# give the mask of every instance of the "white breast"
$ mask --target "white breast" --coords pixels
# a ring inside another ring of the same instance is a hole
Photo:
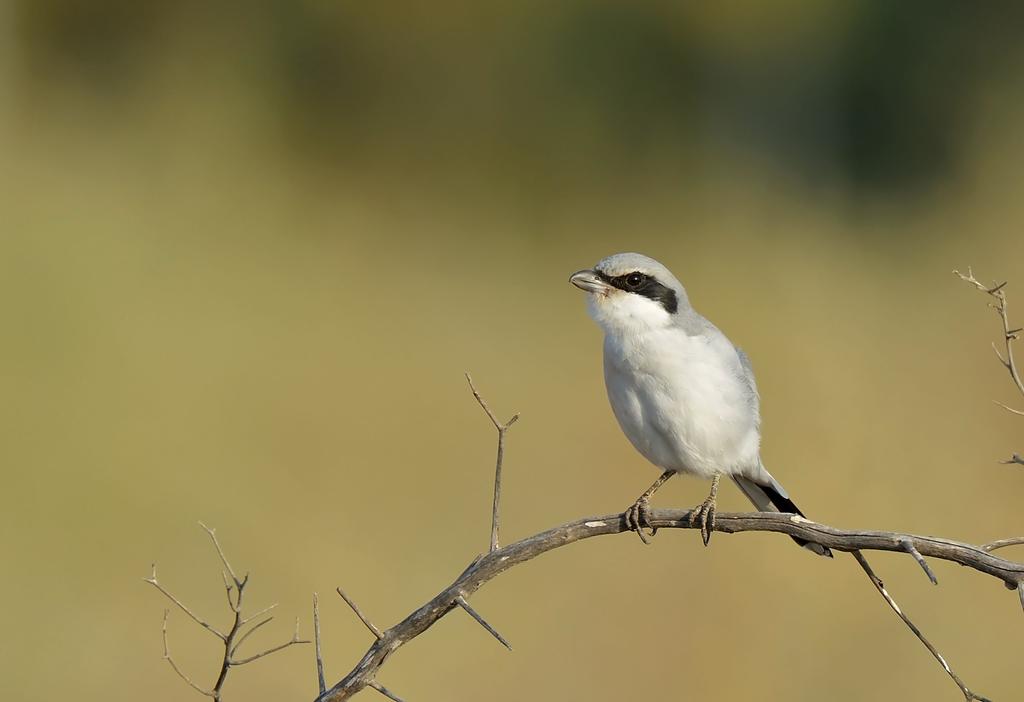
[[[730,341],[713,327],[696,336],[690,336],[676,326],[624,335],[607,334],[604,345],[605,381],[613,411],[624,433],[641,454],[660,468],[710,477],[716,474],[750,473],[757,470],[760,434],[756,393],[745,379],[739,356]]]

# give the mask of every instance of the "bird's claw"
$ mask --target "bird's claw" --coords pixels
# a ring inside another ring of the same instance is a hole
[[[704,545],[708,546],[711,536],[711,532],[715,529],[716,501],[713,497],[709,496],[704,502],[699,505],[691,512],[689,520],[691,527],[695,526],[699,523],[702,540]]]
[[[644,534],[643,529],[650,528],[650,537],[652,537],[657,533],[657,528],[653,527],[650,522],[650,508],[649,499],[642,495],[635,503],[628,508],[624,514],[626,523],[628,529],[636,532],[644,544],[649,544],[648,536]]]

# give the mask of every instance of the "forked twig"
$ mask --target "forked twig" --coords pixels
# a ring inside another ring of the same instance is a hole
[[[520,415],[516,413],[505,423],[500,422],[476,388],[468,371],[465,375],[473,395],[494,426],[498,434],[494,488],[492,508],[492,521],[489,550],[493,552],[499,548],[500,511],[500,503],[505,436],[510,427],[518,420]]]

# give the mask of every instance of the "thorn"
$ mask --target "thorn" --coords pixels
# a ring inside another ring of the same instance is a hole
[[[993,287],[985,290],[988,294],[993,295],[1003,289],[1008,283],[1008,280],[998,284]]]
[[[364,615],[352,599],[338,586],[335,590],[349,606],[357,616],[378,640],[383,638],[384,634]]]
[[[927,563],[924,558],[916,548],[910,539],[904,538],[900,540],[900,544],[904,551],[913,556],[913,557],[921,567],[929,578],[933,585],[937,585],[938,583],[936,576]]]
[[[471,607],[462,595],[461,594],[454,601],[503,645],[510,651],[512,650],[510,643],[499,633]]]
[[[405,702],[400,698],[375,680],[370,680],[368,685],[386,697],[387,697],[395,702]]]

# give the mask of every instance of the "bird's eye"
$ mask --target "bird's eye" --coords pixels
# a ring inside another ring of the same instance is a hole
[[[631,288],[636,288],[640,286],[643,282],[646,277],[639,273],[631,273],[626,278],[626,284]]]

